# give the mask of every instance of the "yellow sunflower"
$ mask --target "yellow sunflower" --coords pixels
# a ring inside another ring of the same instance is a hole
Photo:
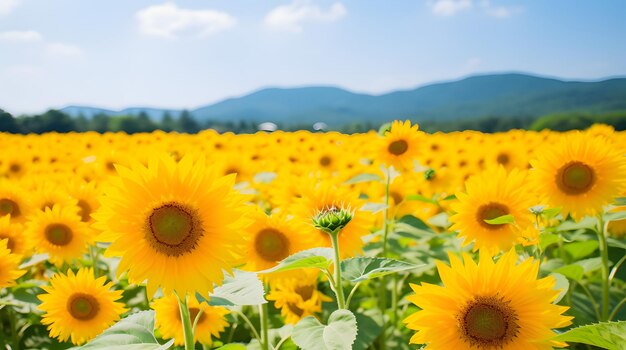
[[[67,275],[57,274],[50,279],[50,286],[42,287],[46,293],[37,296],[42,302],[38,308],[46,313],[42,317],[42,324],[47,325],[51,337],[57,337],[61,342],[70,339],[73,344],[80,345],[94,338],[118,320],[121,314],[125,312],[124,304],[116,301],[122,297],[122,291],[111,291],[112,282],[105,284],[106,277],[95,278],[91,269],[81,268],[76,274],[69,269]]]
[[[532,160],[534,185],[538,192],[543,194],[543,198],[550,207],[562,207],[563,216],[569,214],[577,220],[586,215],[596,215],[618,193],[622,193],[626,182],[626,160],[622,151],[603,137],[595,137],[577,132],[562,137],[559,143],[552,148],[538,152],[538,160]]]
[[[17,254],[12,254],[10,249],[7,248],[8,240],[6,239],[0,239],[0,289],[11,286],[15,285],[15,281],[26,272],[18,269],[21,258]]]
[[[244,196],[233,190],[234,175],[222,177],[206,164],[202,157],[197,161],[185,156],[178,164],[168,156],[151,159],[148,168],[136,162],[129,168],[118,166],[119,177],[112,178],[112,186],[106,189],[98,212],[92,215],[96,221],[95,227],[103,231],[99,241],[112,242],[105,254],[109,256],[121,256],[118,274],[128,271],[128,277],[132,284],[146,281],[149,296],[153,295],[159,286],[166,292],[177,292],[179,296],[212,291],[215,284],[222,284],[225,270],[231,272],[233,267],[243,262],[246,243],[243,233],[249,222],[244,216],[249,209]]]
[[[71,263],[73,259],[79,258],[86,252],[88,245],[93,242],[93,237],[91,237],[89,227],[81,221],[74,207],[62,207],[58,205],[54,205],[51,209],[45,209],[45,211],[37,211],[27,225],[25,233],[29,241],[29,245],[39,252],[49,254],[49,260],[56,265],[60,265],[64,262]]]
[[[13,181],[4,180],[0,179],[0,216],[10,216],[12,222],[22,223],[26,221],[26,217],[31,213],[31,206],[27,198],[26,193],[27,193],[20,184]]]
[[[622,237],[626,237],[626,219],[619,220],[609,221],[607,225],[607,231],[613,236],[618,238]],[[621,212],[626,211],[626,206],[617,206],[619,207],[612,208],[609,212]]]
[[[277,214],[270,216],[267,215],[258,208],[251,217],[254,223],[247,229],[249,237],[247,250],[248,254],[246,262],[245,269],[251,271],[258,271],[268,269],[274,267],[277,263],[291,255],[303,250],[308,249],[313,247],[313,240],[305,234],[301,223],[296,220],[288,219],[285,215]]]
[[[419,139],[418,124],[412,125],[408,119],[406,122],[398,121],[394,121],[391,126],[390,130],[380,139],[378,149],[378,160],[388,166],[393,166],[399,169],[411,169],[413,162],[419,153]]]
[[[295,324],[301,319],[307,316],[314,316],[322,311],[322,302],[329,302],[334,300],[320,292],[317,288],[319,272],[317,269],[303,269],[299,275],[272,281],[270,285],[271,290],[266,298],[271,301],[275,301],[275,307],[280,309],[286,323],[291,324]]]
[[[188,306],[192,324],[198,315],[199,316],[194,334],[194,341],[207,345],[212,345],[212,336],[219,338],[219,333],[224,331],[228,324],[225,317],[229,312],[226,308],[210,306],[205,302],[199,303],[194,296],[188,298]],[[169,295],[153,301],[152,307],[156,312],[156,327],[160,332],[164,339],[175,338],[175,345],[184,345],[184,332],[182,324],[179,306],[177,297],[173,293]]]
[[[513,249],[499,258],[498,263],[494,263],[490,255],[481,251],[478,265],[474,262],[469,254],[463,254],[463,260],[449,253],[451,267],[438,261],[437,266],[443,285],[439,286],[426,283],[411,286],[415,294],[407,298],[421,309],[404,320],[408,328],[417,331],[409,342],[418,344],[427,344],[426,349],[453,349],[457,350],[470,349],[542,349],[546,350],[566,345],[551,340],[555,334],[552,329],[564,327],[570,324],[572,318],[561,314],[569,308],[553,304],[560,291],[554,289],[555,279],[551,276],[537,280],[539,263],[531,258],[515,265],[518,257]]]
[[[27,253],[29,249],[25,238],[23,234],[24,230],[22,225],[15,223],[11,223],[9,216],[0,216],[0,240],[7,239],[7,247],[11,252],[13,254],[23,256]]]
[[[517,243],[520,237],[533,222],[533,218],[529,208],[533,206],[534,198],[530,189],[526,184],[526,173],[515,169],[508,173],[502,166],[495,169],[485,171],[469,179],[466,183],[466,192],[457,193],[458,202],[452,205],[452,209],[455,213],[450,219],[453,225],[450,229],[459,231],[459,237],[464,238],[464,246],[474,241],[474,251],[481,249],[486,249],[493,254],[500,250],[507,250]],[[505,215],[512,215],[514,219],[514,224],[489,224],[484,220],[490,220]]]
[[[342,257],[354,256],[362,251],[363,244],[362,237],[368,234],[374,220],[372,213],[361,209],[364,203],[359,198],[359,192],[351,191],[345,187],[335,186],[327,182],[323,182],[316,185],[301,189],[302,197],[297,199],[290,211],[303,225],[303,230],[302,234],[306,235],[314,241],[313,246],[318,247],[331,247],[331,240],[329,235],[325,232],[314,227],[313,220],[319,212],[340,208],[344,208],[354,212],[352,218],[349,222],[340,232],[338,237],[339,241],[339,248]]]

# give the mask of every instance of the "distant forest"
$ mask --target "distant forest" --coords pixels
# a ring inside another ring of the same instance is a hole
[[[129,134],[162,130],[166,132],[195,133],[205,129],[213,129],[219,132],[252,133],[259,131],[259,124],[250,121],[208,122],[200,123],[187,111],[183,111],[178,118],[174,118],[166,112],[159,121],[152,120],[145,112],[135,116],[128,115],[120,116],[96,115],[91,118],[81,116],[74,118],[58,110],[50,110],[42,114],[15,117],[0,108],[0,132],[20,134],[39,134],[49,132],[80,132],[93,131],[101,133],[122,131]],[[595,123],[611,125],[617,130],[626,130],[626,111],[604,112],[606,113],[571,112],[547,115],[540,117],[500,117],[492,116],[441,122],[428,120],[418,122],[421,129],[427,132],[473,130],[489,133],[507,131],[513,129],[540,130],[547,129],[558,131],[585,129]],[[333,130],[348,133],[356,133],[377,130],[379,126],[369,122],[355,122]],[[292,123],[288,125],[277,125],[277,129],[286,131],[303,130],[315,131],[313,125]]]

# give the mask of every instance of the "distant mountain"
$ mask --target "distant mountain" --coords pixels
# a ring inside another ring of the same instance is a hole
[[[236,121],[243,120],[261,122],[269,121],[286,124],[324,122],[330,125],[342,125],[353,122],[368,122],[379,123],[395,119],[430,120],[451,120],[490,116],[506,117],[525,116],[539,116],[552,113],[576,111],[599,112],[626,109],[626,77],[593,82],[566,81],[523,74],[493,74],[474,76],[456,81],[432,84],[405,91],[398,91],[380,95],[361,94],[334,87],[274,88],[263,89],[241,97],[232,98],[190,111],[192,116],[201,121]],[[70,106],[61,110],[73,116],[82,114],[88,117],[101,112],[110,115],[137,114],[144,110],[152,118],[159,119],[167,111],[153,108],[130,108],[120,111],[113,111],[84,107]],[[174,117],[182,111],[166,110]]]

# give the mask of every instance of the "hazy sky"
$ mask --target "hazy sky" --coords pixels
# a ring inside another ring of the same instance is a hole
[[[359,92],[380,93],[483,72],[519,71],[568,78],[593,79],[626,74],[626,0],[537,0],[533,1],[475,0],[184,0],[162,1],[128,0],[0,0],[0,107],[17,114],[43,111],[48,108],[76,104],[110,108],[141,106],[192,108],[269,86],[335,85]]]

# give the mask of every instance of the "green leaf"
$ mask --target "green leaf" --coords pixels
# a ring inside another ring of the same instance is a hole
[[[403,271],[414,269],[427,266],[425,264],[417,265],[401,261],[385,258],[359,257],[345,260],[341,262],[342,277],[352,282],[358,282],[376,278],[393,273]]]
[[[617,248],[626,249],[626,243],[611,237],[608,237],[607,240],[607,244],[608,246]]]
[[[539,238],[540,242],[539,245],[542,251],[543,251],[549,246],[557,243],[561,240],[561,236],[556,234],[546,233],[542,233]]]
[[[78,348],[86,350],[106,349],[127,350],[162,350],[169,349],[174,343],[173,339],[162,345],[158,343],[157,339],[154,335],[154,320],[155,312],[151,310],[149,311],[142,311],[131,315],[119,321],[90,342]]]
[[[255,305],[263,304],[267,302],[264,298],[264,286],[256,273],[238,270],[234,270],[234,276],[226,275],[222,285],[215,288],[213,293],[209,295],[209,301],[201,293],[195,293],[199,302],[207,301],[209,305],[216,306],[232,306]]]
[[[244,344],[238,343],[229,343],[231,344],[227,344],[216,349],[217,350],[246,350],[246,346]]]
[[[548,219],[552,218],[556,216],[560,213],[562,208],[560,207],[556,207],[558,208],[554,208],[544,209],[541,214],[546,218]]]
[[[374,342],[382,332],[383,328],[381,324],[376,320],[368,315],[358,313],[355,315],[359,331],[357,335],[356,339],[353,345],[353,350],[365,350],[369,348]],[[380,322],[380,314],[376,314],[379,316],[378,320]]]
[[[438,203],[437,201],[431,198],[428,198],[418,194],[411,194],[406,197],[407,200],[411,200],[424,202],[437,205]]]
[[[594,229],[597,225],[597,219],[594,217],[585,217],[578,222],[572,221],[566,221],[562,223],[557,227],[557,231],[571,231],[581,229]]]
[[[575,262],[575,264],[581,266],[583,269],[585,274],[601,269],[602,265],[602,260],[599,256],[595,258],[591,258],[582,260]]]
[[[347,185],[349,184],[353,184],[366,182],[377,181],[382,181],[382,179],[379,175],[375,174],[367,173],[363,173],[365,174],[360,174],[353,177],[345,182],[343,183]]]
[[[552,273],[551,276],[553,276],[555,280],[555,286],[552,288],[555,290],[559,290],[560,292],[559,294],[553,303],[556,304],[565,296],[569,289],[569,283],[566,277],[561,274],[557,273]]]
[[[484,222],[485,222],[492,225],[511,224],[515,223],[515,220],[513,215],[509,214],[501,216],[500,216],[493,219],[485,219]]]
[[[435,226],[445,228],[449,227],[450,225],[448,214],[446,212],[442,212],[440,213],[435,215],[428,219],[428,223]]]
[[[578,260],[590,255],[598,249],[599,245],[598,241],[585,241],[583,242],[576,242],[570,243],[564,246],[565,250],[573,260]]]
[[[314,248],[306,250],[294,254],[284,259],[275,267],[257,272],[261,274],[275,272],[279,272],[305,268],[312,268],[327,269],[334,258],[334,253],[332,248]]]
[[[626,219],[626,210],[622,210],[624,211],[611,212],[604,215],[604,220],[608,222],[609,221],[617,221]]]
[[[556,336],[554,340],[566,342],[573,342],[591,345],[610,350],[626,350],[626,321],[621,321],[619,322],[604,322],[587,325],[571,329],[566,332]]]
[[[577,281],[581,280],[584,274],[584,269],[582,266],[575,264],[572,264],[564,266],[558,268],[553,271],[556,273],[558,273],[563,275],[570,279]]]
[[[617,206],[626,206],[626,197],[618,197],[614,199],[614,204]]]
[[[375,203],[369,202],[367,203],[361,207],[361,210],[366,211],[368,211],[374,214],[380,212],[381,212],[387,208],[387,205],[384,203]]]
[[[41,262],[46,261],[49,259],[49,255],[46,253],[42,254],[36,254],[32,256],[22,263],[19,267],[19,269],[24,269],[38,264]]]
[[[442,199],[443,201],[456,200],[457,198],[455,194],[450,194],[452,195],[449,195]]]
[[[328,320],[328,325],[323,325],[314,317],[310,316],[306,317],[299,321],[294,328],[292,336],[294,343],[304,350],[352,350],[352,346],[358,334],[356,317],[350,310],[341,309],[332,313]]]

